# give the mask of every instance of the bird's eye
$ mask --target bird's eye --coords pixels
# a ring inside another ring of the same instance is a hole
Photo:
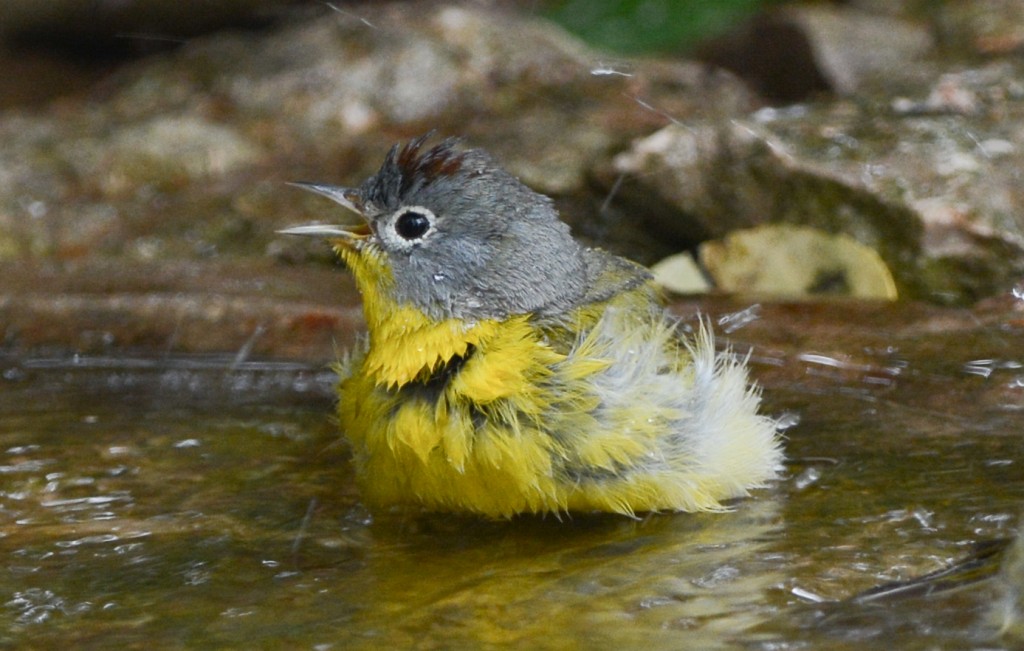
[[[431,225],[431,220],[427,213],[423,210],[415,209],[409,209],[404,212],[395,220],[394,227],[396,233],[401,237],[407,240],[415,240],[421,238],[429,229]]]

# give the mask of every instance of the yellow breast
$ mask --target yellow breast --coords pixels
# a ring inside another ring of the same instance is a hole
[[[517,512],[549,510],[549,501],[555,492],[552,459],[560,456],[558,442],[540,429],[540,416],[551,407],[546,389],[553,368],[566,358],[544,342],[525,316],[498,322],[492,320],[469,324],[453,319],[434,324],[412,308],[405,308],[374,330],[366,356],[350,378],[343,382],[339,413],[344,430],[352,442],[365,499],[376,504],[419,502],[435,508],[469,510],[499,517]]]

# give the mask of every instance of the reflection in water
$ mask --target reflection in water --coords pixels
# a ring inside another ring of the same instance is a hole
[[[411,531],[409,523],[377,522],[373,536],[384,551],[371,555],[364,570],[368,590],[362,593],[360,615],[353,619],[353,630],[368,641],[386,639],[399,647],[408,647],[443,621],[447,639],[455,646],[472,646],[475,641],[500,644],[544,642],[550,648],[564,648],[574,641],[605,648],[674,647],[683,635],[707,648],[715,648],[718,641],[763,620],[770,611],[764,603],[765,592],[784,578],[767,556],[768,541],[779,526],[777,500],[767,495],[759,501],[743,501],[732,514],[685,516],[655,515],[636,521],[606,516],[562,520],[523,518],[510,522],[490,523],[434,516],[418,519]]]
[[[48,647],[101,646],[143,647],[488,648],[862,648],[864,642],[914,648],[1013,648],[1020,638],[1020,542],[1000,572],[1001,550],[984,542],[1013,537],[1024,499],[1024,414],[1019,361],[1007,352],[1024,349],[1019,335],[1004,330],[975,337],[941,332],[889,341],[880,336],[837,347],[822,340],[796,351],[781,344],[755,344],[751,359],[771,412],[786,415],[789,477],[723,514],[533,518],[501,522],[437,515],[368,515],[358,503],[345,450],[330,419],[333,379],[319,368],[221,358],[0,360],[0,537],[7,559],[0,573],[0,645]]]

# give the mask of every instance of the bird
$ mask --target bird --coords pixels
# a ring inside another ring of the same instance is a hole
[[[373,510],[463,513],[499,520],[530,514],[612,513],[635,517],[642,513],[719,511],[778,477],[783,458],[778,421],[760,413],[760,389],[749,382],[745,361],[727,350],[717,351],[710,325],[704,320],[687,334],[667,311],[646,267],[575,240],[549,197],[534,191],[500,166],[492,156],[451,137],[429,147],[430,133],[391,147],[377,172],[353,188],[308,182],[293,184],[332,200],[357,216],[340,224],[311,223],[278,232],[326,239],[353,277],[360,293],[368,332],[339,368],[337,418],[351,447],[360,499]]]

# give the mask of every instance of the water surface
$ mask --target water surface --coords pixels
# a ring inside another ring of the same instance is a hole
[[[527,648],[772,649],[859,648],[1014,648],[1013,640],[997,636],[989,616],[1003,589],[995,578],[1004,539],[1013,536],[1024,501],[1024,334],[1004,324],[959,333],[939,328],[852,334],[842,341],[814,347],[741,328],[731,334],[738,349],[754,344],[752,367],[764,387],[766,409],[790,421],[786,445],[790,462],[786,478],[723,514],[522,518],[503,523],[448,516],[371,516],[358,502],[347,454],[330,419],[332,378],[328,370],[299,364],[235,363],[229,358],[76,358],[64,356],[0,359],[0,539],[5,559],[0,575],[0,645],[45,648],[497,648],[512,644]],[[951,568],[951,575],[902,586],[898,583]],[[975,556],[978,567],[956,567]]]

